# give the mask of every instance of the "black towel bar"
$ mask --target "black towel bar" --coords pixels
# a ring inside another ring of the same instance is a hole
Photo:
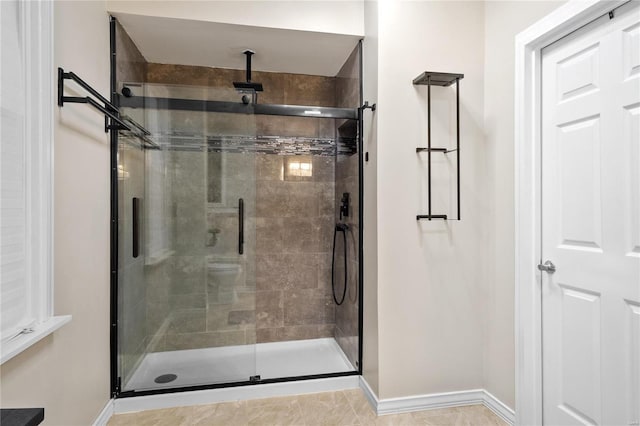
[[[66,103],[81,103],[88,104],[102,113],[105,117],[105,133],[109,130],[126,130],[136,134],[148,144],[158,148],[158,145],[149,139],[150,132],[142,126],[129,118],[122,117],[118,108],[109,101],[76,74],[73,72],[65,72],[63,68],[58,68],[58,106],[62,107]],[[64,80],[72,80],[88,92],[91,96],[82,97],[74,96],[64,96]]]

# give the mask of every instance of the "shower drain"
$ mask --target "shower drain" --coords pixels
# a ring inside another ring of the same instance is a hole
[[[162,384],[171,382],[177,379],[177,375],[175,374],[164,374],[155,378],[154,381],[155,383]]]

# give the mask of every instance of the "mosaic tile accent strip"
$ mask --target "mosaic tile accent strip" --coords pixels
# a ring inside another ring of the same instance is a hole
[[[151,136],[153,140],[159,145],[159,149],[174,151],[205,151],[214,152],[251,153],[283,155],[302,155],[335,156],[337,148],[335,138],[327,138],[292,137],[272,136],[209,135],[205,136],[196,134],[173,132]]]
[[[160,146],[153,140],[148,136],[136,131],[120,130],[119,133],[119,142],[123,142],[133,146],[141,149],[145,148],[150,149],[160,149]]]

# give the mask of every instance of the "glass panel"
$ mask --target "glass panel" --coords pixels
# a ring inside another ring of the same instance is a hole
[[[359,291],[359,234],[361,225],[359,221],[359,166],[360,156],[358,150],[358,120],[336,120],[336,140],[337,148],[335,170],[335,222],[347,225],[345,231],[347,243],[346,251],[347,279],[347,289],[344,293],[344,279],[345,251],[343,241],[339,232],[336,236],[335,253],[336,266],[334,276],[336,293],[339,298],[345,293],[344,303],[336,307],[335,318],[335,338],[338,344],[352,365],[357,368],[359,360],[359,338],[360,334],[359,319],[359,303],[361,295]],[[360,82],[361,59],[359,45],[353,51],[339,72],[336,77],[336,106],[357,108],[360,104]],[[340,209],[345,193],[349,194],[349,215],[340,217]]]
[[[255,154],[236,148],[237,139],[255,139],[254,115],[149,109],[145,111],[125,108],[121,113],[134,117],[152,133],[151,138],[160,147],[142,149],[121,132],[121,164],[125,178],[120,186],[122,242],[120,288],[121,377],[124,391],[246,381],[256,374],[255,347]],[[158,85],[130,85],[135,96],[142,96],[225,100],[241,96],[233,89],[216,89]],[[133,196],[141,198],[142,253],[139,259],[131,260],[131,251],[125,246],[132,231],[127,221],[127,212]],[[240,238],[241,228],[244,234],[242,249]],[[136,269],[128,268],[128,263],[136,263]]]
[[[139,214],[144,209],[145,189],[145,151],[137,138],[123,133],[119,138],[118,149],[118,276],[118,303],[119,325],[118,331],[119,363],[119,373],[123,381],[129,380],[134,371],[136,366],[144,356],[145,352],[146,330],[145,259],[144,252],[139,250],[139,254],[134,258],[134,200],[137,200]],[[138,235],[141,239],[144,226],[144,215],[138,215]]]

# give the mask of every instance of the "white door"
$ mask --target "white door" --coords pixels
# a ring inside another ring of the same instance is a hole
[[[550,260],[556,266],[556,272],[542,272],[543,364],[543,420],[546,425],[640,425],[640,8],[638,2],[630,2],[616,10],[613,18],[605,16],[544,49],[542,55],[542,261]]]

